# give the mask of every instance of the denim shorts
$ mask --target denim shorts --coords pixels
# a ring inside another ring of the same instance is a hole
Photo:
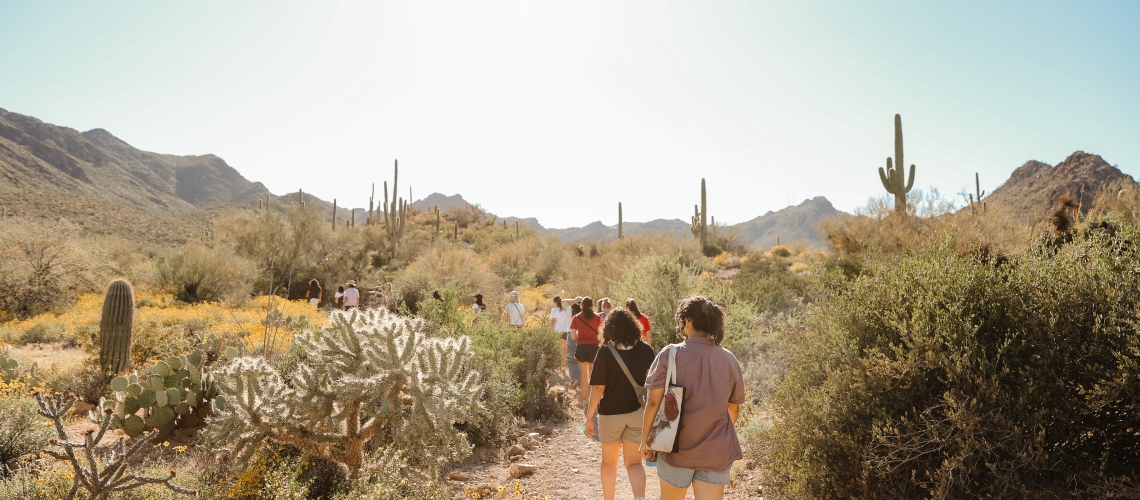
[[[694,480],[715,485],[725,485],[729,484],[730,480],[731,465],[727,468],[721,471],[699,471],[671,466],[667,461],[664,456],[660,456],[658,460],[657,472],[660,479],[677,488],[687,489]]]

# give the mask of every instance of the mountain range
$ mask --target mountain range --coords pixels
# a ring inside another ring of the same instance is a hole
[[[273,196],[262,183],[250,181],[216,155],[177,156],[141,151],[99,127],[85,132],[52,124],[0,108],[0,205],[5,212],[56,219],[65,218],[93,232],[119,234],[132,238],[176,243],[191,238],[198,228],[238,207],[252,207],[268,195],[278,207],[301,201],[326,213],[331,221],[332,203],[298,192]],[[1096,191],[1113,179],[1132,178],[1096,155],[1078,151],[1054,167],[1036,160],[1025,163],[985,200],[988,204],[1008,206],[1016,216],[1039,221],[1062,195],[1072,193],[1087,210]],[[816,226],[819,221],[839,213],[822,195],[742,223],[722,227],[753,248],[767,248],[779,242],[788,243],[800,240],[818,248],[826,246]],[[543,234],[569,241],[589,242],[616,238],[616,227],[594,222],[578,228],[546,229],[534,218],[505,217],[509,224],[516,220]],[[683,236],[690,233],[690,222],[674,219],[659,219],[646,222],[624,222],[623,231],[630,236],[654,230]],[[420,210],[460,208],[470,203],[461,196],[434,193],[411,204]],[[355,217],[362,223],[367,210],[357,208]],[[339,211],[338,220],[347,220],[349,214]]]

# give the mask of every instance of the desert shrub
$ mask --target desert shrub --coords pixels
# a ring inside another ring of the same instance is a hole
[[[300,276],[300,271],[314,269],[320,259],[334,250],[329,248],[331,228],[318,211],[291,205],[280,212],[273,210],[264,210],[259,213],[242,213],[221,222],[223,242],[231,245],[237,255],[250,260],[256,265],[258,273],[252,285],[255,290],[275,290],[282,287],[287,289],[290,283],[296,281],[307,281],[305,276]]]
[[[89,403],[97,403],[104,394],[110,379],[97,365],[94,358],[89,357],[80,362],[63,366],[55,365],[40,372],[43,385],[52,392],[72,394]]]
[[[408,462],[402,451],[387,449],[379,449],[368,455],[356,479],[332,498],[339,500],[396,500],[400,499],[419,500],[444,500],[452,498],[451,493],[447,488],[428,479],[409,473]]]
[[[106,270],[100,257],[81,247],[71,236],[77,232],[73,225],[62,222],[30,221],[20,217],[0,218],[0,291],[0,309],[17,318],[23,318],[46,312],[57,311],[73,304],[80,293],[96,291],[102,283],[102,276]]]
[[[493,299],[505,293],[501,279],[492,272],[483,259],[471,250],[455,248],[441,251],[433,249],[422,256],[408,267],[396,287],[397,302],[407,308],[410,313],[418,314],[421,301],[431,297],[431,291],[444,288],[447,284],[453,284],[458,289],[472,293],[481,293],[486,297],[489,308],[494,309]]]
[[[1097,192],[1094,198],[1093,207],[1088,213],[1087,221],[1093,221],[1103,219],[1111,215],[1123,221],[1133,224],[1140,220],[1140,184],[1128,178],[1124,178],[1110,182]]]
[[[62,324],[53,322],[42,322],[33,325],[24,330],[16,339],[14,343],[21,344],[37,344],[52,343],[69,340],[69,336]]]
[[[35,460],[35,467],[22,467],[13,471],[6,477],[0,480],[0,498],[9,499],[32,500],[54,500],[62,498],[66,498],[71,487],[74,473],[72,469],[67,463],[49,458]]]
[[[777,256],[768,256],[761,252],[754,252],[744,259],[732,285],[733,291],[745,301],[755,306],[758,312],[787,312],[797,307],[809,297],[811,284],[808,278],[790,270],[791,263],[788,259]]]
[[[215,301],[248,295],[250,291],[248,284],[255,272],[254,266],[248,261],[235,255],[220,245],[212,248],[201,245],[191,244],[169,258],[159,261],[157,268],[158,285],[182,301],[190,303],[205,301]]]
[[[504,394],[497,397],[507,400],[517,400],[514,411],[518,416],[530,419],[558,420],[566,418],[564,402],[556,395],[548,393],[554,375],[546,370],[559,371],[563,357],[561,334],[547,327],[521,328],[506,327],[490,322],[474,322],[468,332],[472,340],[476,363],[489,381],[507,382],[514,385],[519,393],[517,399],[510,397],[509,390],[499,387]]]
[[[1003,262],[958,253],[950,241],[939,242],[907,257],[874,265],[817,316],[817,322],[791,338],[792,367],[772,399],[778,419],[764,439],[766,480],[779,496],[799,498],[1029,497],[1137,495],[1132,479],[1140,463],[1140,445],[1135,416],[1140,404],[1140,339],[1134,319],[1140,308],[1140,229],[1103,224],[1063,245],[1049,239]]]
[[[653,330],[653,348],[657,349],[680,340],[675,330],[674,315],[679,300],[693,292],[698,284],[697,270],[694,266],[683,263],[680,254],[667,255],[649,254],[636,260],[619,274],[620,279],[613,284],[611,294],[623,305],[626,298],[635,298],[642,313],[649,316]]]
[[[5,467],[13,460],[25,454],[34,453],[45,446],[52,433],[50,426],[38,413],[39,408],[26,386],[19,382],[6,383],[0,379],[0,422],[4,422],[0,427],[0,473],[4,472]]]
[[[821,221],[818,225],[825,234],[831,246],[843,257],[869,261],[908,253],[927,244],[949,238],[952,246],[961,249],[988,245],[1000,252],[1010,252],[1025,249],[1034,234],[1028,221],[1015,219],[1008,208],[998,205],[991,205],[985,210],[955,210],[955,206],[942,198],[935,189],[924,195],[921,191],[916,190],[908,194],[908,217],[899,217],[893,213],[893,200],[885,196],[871,199],[866,206],[857,209],[854,215],[842,213]]]

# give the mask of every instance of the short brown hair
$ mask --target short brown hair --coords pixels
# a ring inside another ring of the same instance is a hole
[[[717,307],[717,303],[708,297],[697,295],[694,295],[681,299],[675,313],[675,323],[678,331],[683,331],[684,324],[686,319],[690,320],[694,329],[706,333],[709,339],[720,345],[725,335],[724,320],[724,313]]]
[[[603,342],[607,343],[612,342],[617,345],[628,347],[635,345],[641,338],[641,331],[639,323],[630,312],[624,309],[619,308],[612,311],[606,318],[603,329]]]

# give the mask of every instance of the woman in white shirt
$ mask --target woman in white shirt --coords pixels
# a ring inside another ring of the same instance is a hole
[[[563,301],[559,295],[553,298],[556,307],[552,308],[550,314],[552,329],[563,334],[566,341],[565,347],[567,356],[566,362],[570,376],[570,379],[575,381],[580,378],[579,368],[576,361],[572,357],[576,348],[576,341],[571,338],[570,331],[570,326],[573,316],[570,305],[577,299],[570,299]]]
[[[508,302],[504,308],[504,316],[509,326],[522,327],[525,317],[525,307],[519,302],[519,296],[517,291],[510,291],[508,298]]]

